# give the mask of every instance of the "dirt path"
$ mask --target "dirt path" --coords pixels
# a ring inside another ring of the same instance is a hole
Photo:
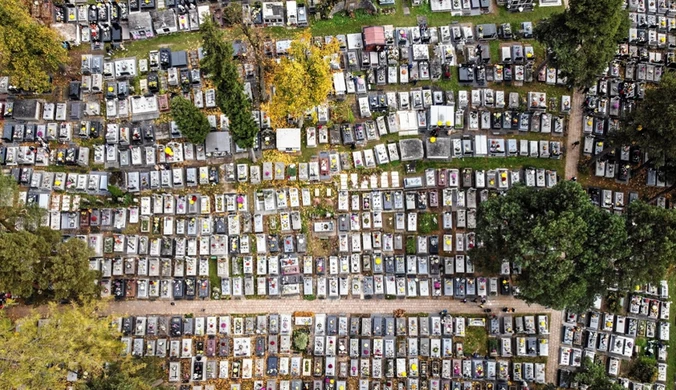
[[[580,156],[580,151],[583,146],[582,143],[582,106],[584,99],[584,95],[580,92],[576,90],[573,95],[571,111],[569,117],[567,142],[566,147],[565,176],[566,181],[567,180],[578,175],[578,164]],[[574,145],[574,143],[579,141],[579,145]]]

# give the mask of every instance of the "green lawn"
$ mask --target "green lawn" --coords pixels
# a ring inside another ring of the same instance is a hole
[[[488,343],[488,332],[485,326],[466,326],[466,335],[463,341],[464,343],[463,348],[466,354],[470,354],[477,353],[482,356],[487,355]]]
[[[209,259],[209,277],[212,291],[214,287],[217,287],[220,291],[221,285],[221,279],[218,275],[218,269],[217,258],[213,257]]]

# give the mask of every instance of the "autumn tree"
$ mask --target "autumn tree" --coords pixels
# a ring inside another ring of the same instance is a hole
[[[471,254],[473,260],[480,268],[496,270],[505,260],[521,267],[522,271],[518,278],[521,298],[528,302],[533,302],[559,309],[566,307],[580,311],[590,308],[596,296],[603,294],[615,275],[613,260],[623,253],[626,242],[626,233],[622,217],[602,210],[592,204],[586,192],[576,182],[564,181],[551,188],[542,190],[519,186],[512,188],[505,196],[492,198],[481,204],[478,211],[476,237],[483,245],[473,250]]]
[[[244,87],[239,75],[238,67],[233,58],[234,52],[231,44],[225,40],[224,32],[218,28],[213,21],[207,21],[200,27],[203,43],[204,57],[201,62],[201,66],[208,74],[216,90],[216,103],[229,120],[229,129],[234,142],[241,148],[251,148],[254,144],[254,139],[258,131],[258,127],[253,117],[251,102],[244,91]]]
[[[10,77],[10,84],[24,90],[42,92],[49,90],[52,86],[48,75],[58,70],[60,66],[68,61],[67,51],[61,45],[61,39],[55,31],[33,19],[29,13],[30,6],[26,0],[0,0],[0,68],[3,74]]]
[[[190,101],[181,96],[177,95],[171,99],[171,109],[172,117],[184,137],[194,144],[203,144],[211,129],[208,119],[204,113],[202,112]]]
[[[52,303],[45,317],[47,321],[39,321],[43,318],[37,311],[15,322],[10,321],[0,310],[0,389],[61,389],[66,388],[66,376],[68,371],[97,376],[102,374],[106,363],[120,361],[123,346],[119,339],[120,334],[110,326],[111,319],[100,319],[94,305],[59,307]]]
[[[269,82],[274,88],[274,94],[270,102],[265,107],[274,128],[287,126],[287,118],[300,119],[307,110],[325,102],[334,87],[330,62],[333,56],[338,53],[339,46],[336,40],[328,44],[316,45],[309,34],[305,34],[292,42],[287,56],[282,58],[269,75]]]
[[[614,57],[618,42],[627,37],[629,24],[628,12],[623,9],[624,0],[571,0],[567,9],[561,13],[555,14],[537,24],[534,32],[537,39],[548,47],[551,52],[551,60],[561,71],[569,86],[584,88],[593,84],[603,72]]]
[[[84,241],[75,238],[62,242],[60,233],[41,226],[37,231],[0,232],[0,291],[8,291],[29,300],[60,300],[89,301],[100,296],[100,287],[97,281],[99,273],[89,269],[89,258],[92,252]]]
[[[77,386],[77,390],[174,390],[176,387],[161,384],[166,377],[164,368],[165,362],[162,358],[145,357],[140,359],[116,361],[110,364],[102,374],[98,376],[91,376],[88,381],[81,383]]]

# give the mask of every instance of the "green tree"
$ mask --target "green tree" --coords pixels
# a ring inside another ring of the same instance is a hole
[[[574,381],[588,386],[587,390],[623,390],[624,387],[610,378],[602,364],[594,362],[590,358],[585,358],[582,364],[581,370],[576,373],[574,377]]]
[[[615,274],[613,260],[625,250],[626,234],[622,218],[592,205],[586,192],[576,182],[564,181],[551,188],[542,191],[517,185],[504,196],[492,198],[480,205],[477,218],[477,242],[484,243],[472,251],[471,255],[477,267],[496,270],[505,259],[521,267],[522,272],[518,277],[521,298],[528,302],[533,302],[560,309],[566,307],[580,311],[591,306],[596,296],[604,293]]]
[[[8,291],[17,296],[26,297],[32,297],[35,292],[35,288],[34,284],[37,279],[38,275],[36,268],[37,259],[41,258],[44,253],[48,253],[51,249],[44,239],[27,231],[21,231],[12,233],[6,232],[0,233],[0,291]]]
[[[629,114],[626,122],[619,130],[611,134],[610,139],[614,146],[633,145],[639,146],[641,150],[648,153],[651,163],[658,167],[662,166],[666,163],[676,161],[676,75],[668,71],[662,77],[660,83],[653,87],[646,89],[644,100]]]
[[[171,101],[171,108],[172,116],[183,136],[191,142],[195,144],[201,144],[205,142],[207,136],[212,129],[205,114],[203,113],[190,101],[181,96],[175,96]]]
[[[625,257],[618,258],[615,264],[618,272],[619,280],[622,286],[629,289],[636,285],[648,283],[658,284],[664,277],[668,269],[672,264],[676,264],[674,260],[676,256],[676,210],[661,208],[638,201],[634,201],[627,207],[626,214],[627,247],[629,252]]]
[[[43,232],[56,233],[57,238],[52,234],[50,246],[56,249],[52,256],[43,256],[41,261],[36,266],[38,273],[37,286],[43,291],[48,291],[51,298],[58,301],[63,300],[88,301],[100,297],[100,284],[98,283],[99,273],[89,269],[89,259],[94,254],[85,241],[78,239],[71,239],[62,243],[60,233],[41,228]]]
[[[568,8],[564,12],[552,15],[549,19],[544,20],[536,25],[535,36],[541,42],[551,51],[553,62],[567,79],[567,85],[584,88],[592,85],[606,68],[615,55],[617,43],[627,37],[629,24],[628,13],[622,9],[623,0],[571,0]]]
[[[123,348],[118,331],[110,327],[110,319],[100,319],[94,305],[61,307],[51,304],[46,315],[47,321],[39,321],[43,317],[36,311],[15,323],[5,317],[4,312],[0,312],[0,385],[0,389],[65,389],[67,372],[72,371],[97,376],[103,374],[105,363],[118,361]]]
[[[657,377],[658,371],[657,366],[657,362],[654,358],[646,356],[640,356],[639,358],[635,359],[630,368],[629,377],[642,383],[651,383],[655,381]]]
[[[46,212],[36,204],[28,205],[23,204],[18,201],[18,197],[19,189],[17,184],[13,177],[0,173],[0,225],[7,231],[16,231],[17,225],[23,226],[26,230],[35,230],[39,224],[40,220]]]
[[[294,349],[299,352],[302,352],[306,350],[309,340],[309,332],[304,329],[298,329],[293,332],[293,341],[292,341]]]
[[[258,127],[253,117],[251,109],[251,103],[244,91],[243,84],[239,77],[238,67],[233,58],[233,49],[231,44],[225,40],[224,32],[218,28],[213,21],[207,21],[200,27],[203,43],[204,57],[201,62],[201,66],[210,76],[216,90],[216,103],[229,120],[229,129],[234,142],[241,148],[251,148],[254,144],[254,139],[258,131]]]
[[[9,291],[16,295],[27,299],[42,300],[60,300],[64,299],[84,302],[100,297],[100,287],[97,281],[99,273],[89,269],[89,259],[91,251],[85,242],[74,238],[62,243],[60,232],[41,227],[34,233],[26,231],[0,233],[0,291]]]
[[[29,14],[30,4],[27,0],[0,0],[0,68],[3,74],[9,76],[11,85],[30,91],[43,92],[50,89],[51,85],[49,74],[58,70],[61,65],[65,64],[68,60],[67,52],[61,45],[61,39],[55,31],[33,19]]]

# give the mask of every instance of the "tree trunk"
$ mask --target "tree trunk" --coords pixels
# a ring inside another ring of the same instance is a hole
[[[635,174],[637,174],[639,173],[648,167],[654,160],[655,159],[650,158],[642,164],[635,170]]]
[[[649,200],[647,203],[651,203],[661,196],[669,193],[676,189],[676,182],[674,182],[674,184],[660,192]]]

